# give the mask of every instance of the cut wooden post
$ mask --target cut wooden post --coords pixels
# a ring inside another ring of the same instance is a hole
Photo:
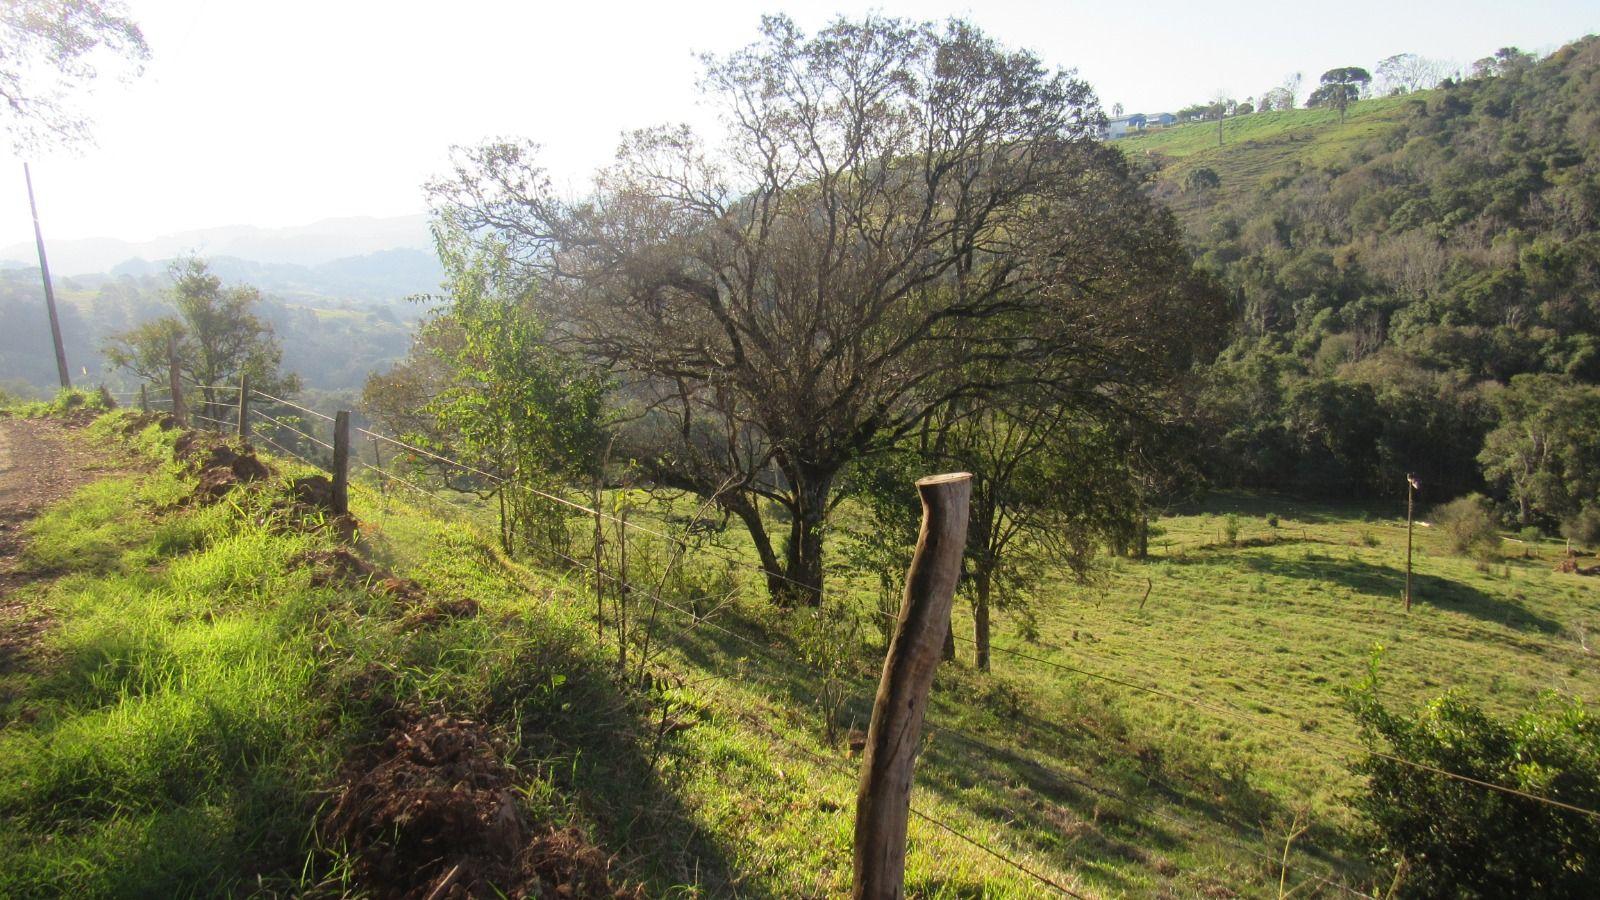
[[[172,414],[176,424],[180,427],[184,426],[187,416],[187,412],[183,397],[177,352],[177,340],[175,335],[169,335],[168,344],[169,366],[169,386],[172,403]]]
[[[861,900],[899,900],[903,898],[907,825],[914,764],[933,676],[949,626],[951,608],[966,540],[971,484],[969,473],[952,473],[921,479],[916,483],[923,507],[922,524],[893,638],[888,651],[868,731],[858,791],[854,838],[854,898]]]
[[[334,507],[338,514],[345,514],[349,512],[348,491],[349,434],[349,412],[340,410],[335,414],[332,473]]]
[[[237,413],[237,435],[241,441],[248,442],[251,435],[251,430],[249,416],[249,401],[250,391],[248,374],[242,374],[240,386]]]

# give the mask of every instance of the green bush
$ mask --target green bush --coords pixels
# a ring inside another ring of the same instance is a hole
[[[1447,537],[1454,552],[1481,558],[1495,556],[1501,540],[1486,501],[1480,495],[1472,494],[1455,500],[1436,508],[1432,513],[1433,523]]]
[[[1239,542],[1240,532],[1240,520],[1237,514],[1230,513],[1225,518],[1223,524],[1223,535],[1224,539],[1227,544],[1236,546]]]
[[[1359,722],[1370,753],[1353,766],[1369,783],[1353,804],[1368,824],[1375,858],[1397,872],[1397,895],[1409,897],[1592,897],[1600,876],[1600,820],[1553,804],[1439,774],[1440,770],[1586,809],[1600,808],[1600,720],[1588,713],[1580,701],[1548,694],[1532,709],[1509,722],[1497,720],[1464,695],[1452,691],[1411,714],[1393,712],[1379,701],[1375,665],[1372,675],[1346,697]]]

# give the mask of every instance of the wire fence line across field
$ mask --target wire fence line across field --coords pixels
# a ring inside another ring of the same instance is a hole
[[[1219,714],[1245,719],[1259,726],[1304,740],[1311,739],[1283,726],[1235,708],[1219,705],[996,645],[991,650],[1073,674],[1084,676]],[[1600,813],[1571,804],[1372,750],[1352,742],[1329,739],[1350,749],[1455,780],[1600,819]],[[529,487],[529,492],[588,515],[615,522],[620,526],[687,546],[685,539],[544,491]],[[479,475],[502,486],[508,479],[388,436],[360,427],[358,433],[458,469]],[[1184,828],[1193,835],[1196,824],[1133,801],[1121,794],[1041,765],[1050,774]],[[657,594],[641,595],[640,601],[658,604],[731,637],[769,657],[775,653],[771,648],[673,603]],[[1270,855],[1224,835],[1223,840],[1242,851],[1309,880],[1359,896],[1350,886],[1286,864],[1286,859]],[[357,459],[357,465],[461,512],[460,505],[399,475]],[[552,547],[544,547],[553,555],[602,579],[626,584],[626,580],[594,567]],[[746,559],[730,556],[713,546],[726,560],[811,590],[809,586]],[[1069,896],[1081,896],[1001,854],[994,854],[1008,864]],[[930,720],[930,727],[986,746],[988,742],[957,729]],[[991,848],[943,823],[928,819],[989,853]],[[262,416],[326,448],[331,446],[270,416]],[[331,421],[331,417],[266,395],[262,396]],[[1164,787],[1179,797],[1184,793],[1163,782]],[[285,450],[290,455],[308,462],[302,455]],[[976,643],[971,638],[956,636],[965,643]],[[713,600],[719,595],[708,595],[697,600]],[[266,438],[275,448],[285,449]],[[930,818],[913,809],[920,818]],[[886,616],[899,617],[882,610]]]
[[[1029,759],[1030,764],[1038,767],[1052,776],[1125,804],[1152,817],[1172,823],[1196,836],[1197,823],[1168,814],[1148,804],[1141,804],[1119,793],[1084,780]],[[655,603],[736,640],[770,660],[782,662],[772,648],[653,593],[639,595],[640,602]],[[1265,853],[1233,838],[1223,836],[1222,840],[1240,851],[1269,863],[1278,869],[1357,896],[1362,895],[1345,884],[1288,864],[1285,859]],[[380,467],[356,460],[361,467],[460,512],[462,508],[460,504]],[[604,580],[626,585],[628,581],[547,545],[534,545],[576,568]],[[365,429],[357,429],[363,434],[457,467],[483,475],[503,484],[507,480]],[[929,728],[936,733],[945,733],[979,746],[992,747],[988,740],[929,718]],[[993,854],[1009,864],[1070,896],[1080,896],[1003,855]],[[944,823],[928,820],[988,852],[988,847]],[[640,528],[642,532],[677,541],[683,540],[649,528]],[[1182,796],[1183,792],[1171,785],[1150,778],[1174,795]],[[603,516],[629,528],[636,524],[602,512]],[[567,505],[593,515],[595,509],[567,501]],[[708,594],[688,602],[716,600],[721,594]],[[1099,677],[1097,673],[1071,669],[1078,674]],[[1136,688],[1141,686],[1111,678],[1116,683]],[[1184,703],[1188,699],[1176,695],[1165,695]],[[764,574],[766,570],[757,565],[751,566]],[[1236,823],[1221,823],[1238,828]],[[1005,648],[995,647],[997,651],[1006,652]],[[921,818],[929,817],[913,810]]]
[[[1488,789],[1550,805],[1600,820],[1600,812],[1514,788],[1371,749],[1357,743],[1336,738],[1314,738],[1260,716],[1240,710],[1053,661],[994,644],[993,651],[1072,673],[1118,685],[1211,712],[1237,718],[1307,743],[1335,743],[1358,753],[1368,753],[1391,762]],[[534,488],[525,488],[532,494],[642,533],[681,543],[682,539],[551,493]],[[446,464],[483,476],[501,484],[507,483],[505,478],[388,436],[360,428],[363,434]],[[768,578],[787,582],[817,594],[819,602],[827,597],[826,592],[769,569],[757,562],[729,555],[733,552],[710,544],[718,556],[755,570]],[[956,640],[975,645],[976,640],[958,634]],[[881,614],[897,620],[899,615],[880,609]]]

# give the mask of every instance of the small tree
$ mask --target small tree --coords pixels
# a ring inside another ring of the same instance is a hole
[[[405,435],[408,441],[467,463],[500,479],[490,481],[472,471],[424,460],[452,488],[498,499],[502,546],[508,551],[541,547],[564,553],[568,543],[565,510],[545,495],[558,494],[571,477],[599,478],[601,432],[599,405],[606,383],[554,350],[546,339],[546,327],[527,294],[509,295],[494,290],[497,282],[441,241],[440,253],[452,275],[449,308],[425,325],[409,357],[386,374],[370,376],[364,392],[364,408],[387,427]]]
[[[1201,193],[1218,188],[1221,184],[1221,179],[1215,171],[1208,167],[1200,167],[1191,171],[1185,179],[1185,188],[1192,193]]]
[[[1348,107],[1359,99],[1363,88],[1371,83],[1373,77],[1366,69],[1358,67],[1341,67],[1326,71],[1320,78],[1321,85],[1309,98],[1308,105],[1332,107],[1339,111],[1340,121],[1344,121]]]
[[[202,259],[191,258],[174,261],[168,270],[174,282],[169,296],[177,312],[112,335],[103,350],[110,362],[149,382],[164,386],[169,376],[169,349],[175,347],[179,372],[199,385],[200,414],[219,419],[225,414],[222,407],[236,400],[225,388],[239,383],[242,375],[248,374],[253,387],[278,396],[299,390],[299,377],[279,372],[281,350],[270,326],[254,315],[253,308],[261,301],[258,289],[244,284],[225,288]]]

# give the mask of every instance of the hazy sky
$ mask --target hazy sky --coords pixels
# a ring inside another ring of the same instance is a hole
[[[1364,65],[1403,50],[1466,64],[1506,44],[1545,51],[1600,28],[1600,4],[1592,0],[1290,3],[1246,1],[1209,4],[1168,0],[1126,2],[736,2],[450,2],[135,0],[129,7],[149,39],[154,56],[143,77],[129,84],[102,80],[86,103],[95,115],[96,145],[34,159],[34,176],[47,238],[114,237],[135,240],[190,228],[235,224],[294,225],[332,216],[404,214],[423,210],[422,182],[443,170],[449,147],[495,136],[527,136],[544,144],[551,169],[574,183],[609,157],[621,130],[667,121],[707,122],[696,101],[697,52],[722,52],[752,41],[762,11],[786,11],[807,28],[870,9],[919,19],[964,14],[1005,43],[1032,48],[1051,64],[1074,68],[1094,85],[1106,107],[1121,101],[1129,111],[1177,108],[1226,90],[1239,97],[1257,94],[1298,70],[1310,80],[1334,65]],[[18,159],[0,167],[0,245],[32,239]]]

